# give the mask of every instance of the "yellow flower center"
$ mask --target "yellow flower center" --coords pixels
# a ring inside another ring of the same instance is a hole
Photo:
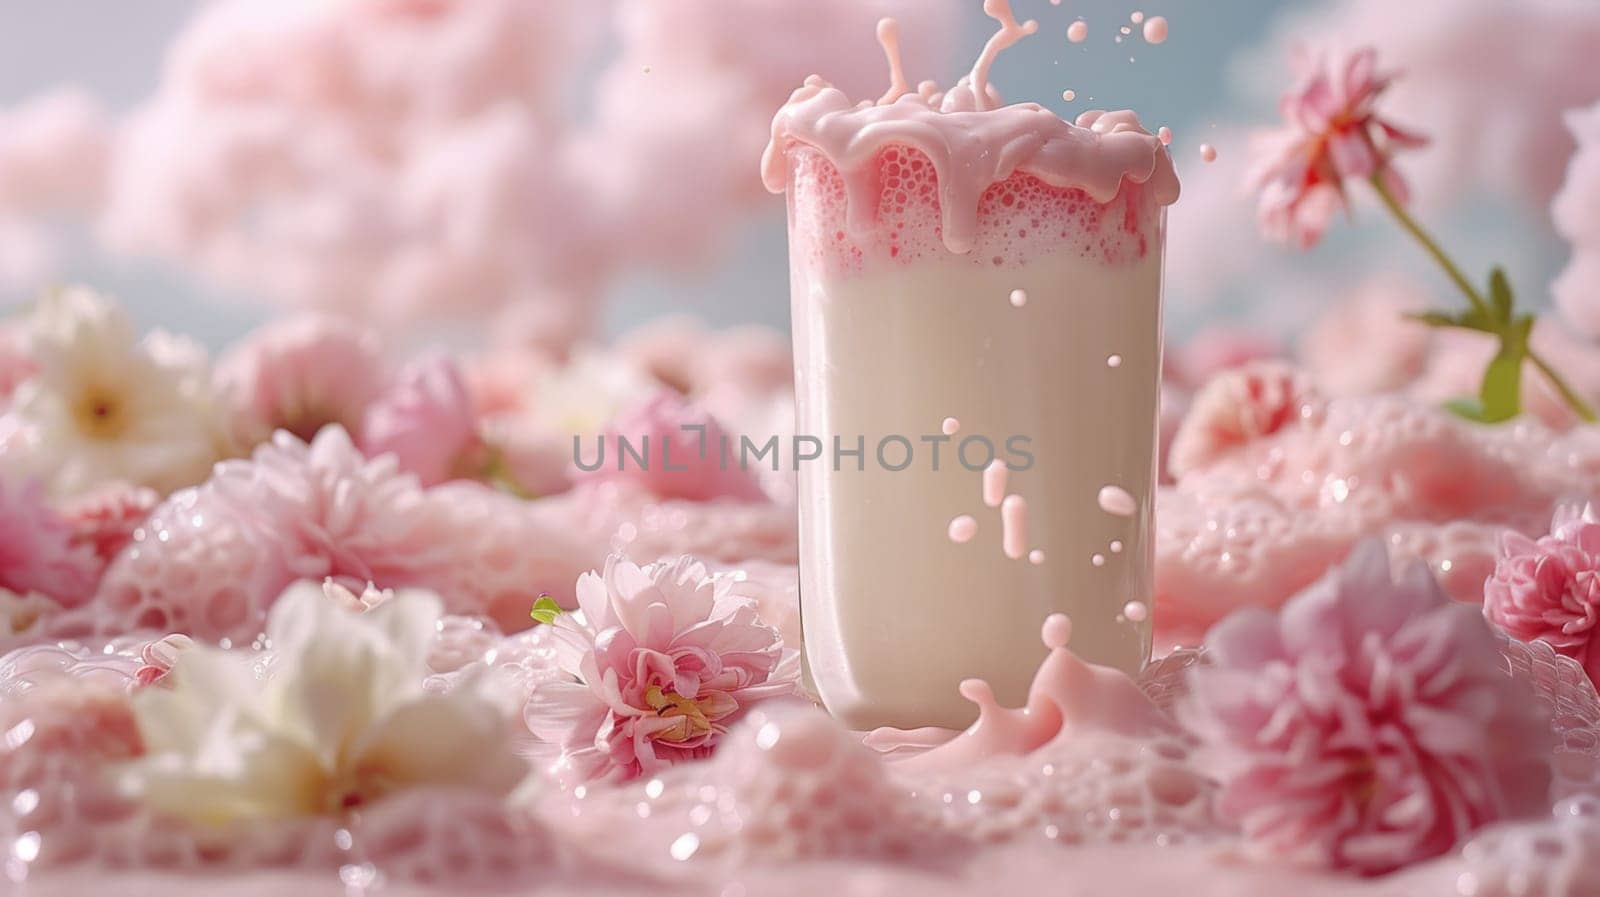
[[[646,704],[661,717],[676,718],[674,725],[657,734],[658,739],[679,744],[712,732],[712,724],[695,700],[673,693],[666,693],[658,686],[650,686],[645,695]]]
[[[124,399],[115,389],[99,384],[85,390],[74,407],[74,416],[79,429],[91,439],[116,439],[124,433],[128,425]]]

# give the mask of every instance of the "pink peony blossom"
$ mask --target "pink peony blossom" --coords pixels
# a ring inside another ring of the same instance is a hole
[[[1276,361],[1257,361],[1222,373],[1201,389],[1172,442],[1167,465],[1173,475],[1180,478],[1188,471],[1210,463],[1236,446],[1274,433],[1295,422],[1313,420],[1320,412],[1323,400],[1304,375],[1290,364]]]
[[[358,434],[368,405],[380,395],[388,380],[379,338],[367,328],[348,319],[316,314],[294,317],[268,324],[234,345],[219,361],[213,379],[222,404],[230,436],[242,451],[268,440],[276,430],[285,430],[304,440],[311,440],[326,424],[338,424]]]
[[[1396,151],[1424,146],[1426,139],[1404,130],[1378,114],[1377,101],[1394,76],[1378,72],[1376,50],[1367,48],[1353,52],[1297,56],[1299,81],[1279,102],[1286,127],[1261,137],[1255,149],[1256,165],[1255,179],[1261,189],[1259,212],[1261,227],[1268,237],[1308,248],[1319,241],[1333,214],[1345,207],[1345,180],[1377,178],[1401,202],[1407,193],[1404,181],[1390,163]]]
[[[793,693],[795,682],[777,632],[761,621],[753,603],[732,596],[730,579],[712,578],[703,565],[689,558],[642,568],[613,555],[600,573],[587,573],[577,581],[578,613],[557,616],[554,625],[559,666],[574,680],[538,683],[525,709],[525,721],[536,736],[561,748],[557,769],[580,780],[622,780],[654,772],[674,763],[709,756],[723,734],[757,700]]]
[[[367,410],[362,426],[361,447],[370,458],[391,452],[399,460],[401,468],[417,475],[426,486],[477,473],[482,461],[476,416],[463,376],[453,361],[440,353],[415,360],[400,371],[395,384]]]
[[[1368,541],[1340,567],[1296,596],[1278,613],[1257,609],[1240,611],[1212,629],[1207,638],[1209,663],[1190,670],[1191,694],[1179,705],[1179,717],[1202,743],[1195,760],[1221,783],[1215,811],[1241,828],[1248,850],[1259,857],[1370,874],[1385,873],[1449,851],[1475,830],[1497,820],[1541,812],[1548,806],[1547,721],[1531,693],[1507,674],[1494,634],[1473,608],[1451,602],[1420,564],[1394,578],[1383,545]]]
[[[95,600],[95,624],[104,635],[142,628],[190,634],[198,640],[247,643],[258,635],[271,605],[293,581],[333,579],[359,594],[371,583],[380,589],[414,587],[439,592],[451,613],[488,615],[507,628],[528,626],[527,606],[542,591],[570,601],[573,580],[606,551],[603,538],[589,537],[568,517],[464,480],[425,489],[391,457],[365,458],[341,428],[330,426],[308,445],[282,431],[249,458],[222,462],[207,484],[174,494],[155,511],[109,569]]]
[[[161,501],[161,495],[152,489],[117,483],[98,488],[67,502],[60,511],[74,531],[74,540],[91,548],[102,563],[109,563],[132,538],[135,531]]]
[[[728,437],[715,419],[674,392],[663,390],[620,414],[604,434],[602,466],[582,476],[584,480],[633,481],[658,497],[706,501],[724,497],[748,501],[763,501],[766,497],[753,473],[739,468],[737,437]],[[593,439],[584,439],[589,445],[580,449],[582,463],[593,464],[598,450]],[[643,465],[621,449],[622,440],[644,457]],[[724,461],[724,444],[728,446]]]
[[[77,542],[71,525],[44,502],[43,488],[37,483],[20,484],[0,478],[0,589],[23,594],[34,592],[40,593],[66,606],[75,606],[87,600],[95,588],[103,565],[91,549]]]
[[[1484,613],[1487,618],[1514,637],[1525,641],[1542,640],[1580,663],[1593,681],[1600,682],[1600,638],[1595,625],[1600,622],[1600,518],[1592,504],[1580,511],[1568,505],[1557,510],[1548,535],[1534,539],[1509,529],[1502,535],[1500,555],[1484,586]]]

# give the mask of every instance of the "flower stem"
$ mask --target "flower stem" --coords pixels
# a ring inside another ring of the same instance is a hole
[[[1594,423],[1600,419],[1593,408],[1578,395],[1575,391],[1562,377],[1558,375],[1549,363],[1536,353],[1530,350],[1527,357],[1542,374],[1550,381],[1562,398],[1580,419],[1588,423]]]
[[[1479,312],[1492,319],[1492,313],[1487,301],[1433,237],[1416,221],[1386,186],[1380,176],[1375,174],[1370,181],[1386,208],[1402,227],[1413,237],[1444,271],[1459,290],[1463,293]]]
[[[1436,262],[1460,291],[1486,320],[1494,320],[1495,316],[1487,300],[1439,244],[1403,206],[1384,183],[1381,176],[1375,174],[1370,181],[1384,205],[1404,230],[1410,234]],[[1540,355],[1529,349],[1526,357],[1554,387],[1561,397],[1580,419],[1591,424],[1600,419],[1595,411]]]

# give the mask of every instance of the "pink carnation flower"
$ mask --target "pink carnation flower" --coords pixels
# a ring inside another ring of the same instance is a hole
[[[1511,529],[1502,535],[1500,556],[1484,587],[1484,612],[1488,619],[1513,636],[1524,641],[1543,640],[1580,663],[1593,681],[1600,682],[1600,640],[1595,626],[1600,622],[1600,519],[1593,504],[1580,511],[1570,506],[1557,510],[1549,535],[1534,540]]]
[[[633,481],[658,497],[708,501],[719,498],[731,498],[745,501],[763,501],[766,496],[752,472],[740,468],[737,437],[728,437],[716,420],[695,404],[666,389],[620,414],[609,428],[603,444],[605,455],[599,468],[584,475],[583,480]],[[591,439],[589,446],[580,453],[582,462],[592,464],[598,450]],[[619,439],[625,440],[632,449],[645,456],[644,465],[622,451]],[[728,439],[727,460],[723,459],[724,438]]]
[[[374,333],[350,320],[315,314],[290,318],[266,325],[232,347],[218,362],[213,379],[224,406],[229,433],[239,448],[246,450],[265,441],[281,428],[308,442],[327,424],[338,424],[357,435],[367,408],[386,387],[388,379],[379,339]]]
[[[559,666],[575,680],[541,683],[534,688],[524,713],[534,735],[561,748],[558,769],[582,780],[621,780],[649,774],[674,763],[708,756],[721,736],[755,701],[791,693],[796,686],[777,632],[762,622],[753,603],[731,595],[731,580],[711,577],[703,565],[689,558],[642,568],[613,555],[600,573],[585,573],[577,583],[578,612],[557,617],[554,623]]]
[[[68,501],[62,509],[62,514],[73,529],[77,541],[91,548],[102,563],[109,563],[132,539],[134,533],[161,501],[161,495],[152,489],[115,482]]]
[[[1190,671],[1191,693],[1179,707],[1180,718],[1202,743],[1195,759],[1221,783],[1215,811],[1241,828],[1248,850],[1261,857],[1371,874],[1384,873],[1451,850],[1471,832],[1496,820],[1543,811],[1548,806],[1547,723],[1533,695],[1507,674],[1495,636],[1473,607],[1451,602],[1421,564],[1395,578],[1381,542],[1360,544],[1345,563],[1292,599],[1279,614],[1259,608],[1239,611],[1213,628],[1206,639],[1211,662]]]
[[[0,478],[0,589],[22,594],[38,592],[68,606],[74,606],[88,599],[95,588],[102,565],[91,549],[76,542],[71,525],[44,502],[42,487],[36,483],[21,485]]]
[[[416,474],[423,484],[429,486],[470,474],[482,459],[478,457],[481,446],[473,404],[461,373],[454,362],[445,355],[428,355],[409,364],[400,372],[395,385],[367,410],[362,428],[361,447],[370,458],[391,452],[399,461],[401,468]]]
[[[1167,464],[1169,471],[1176,477],[1211,463],[1239,445],[1268,436],[1295,422],[1313,420],[1320,414],[1324,403],[1307,378],[1291,364],[1274,361],[1257,361],[1225,372],[1208,383],[1196,396],[1187,415],[1172,442]]]
[[[1259,216],[1262,229],[1269,237],[1308,248],[1319,241],[1334,213],[1345,207],[1344,181],[1377,177],[1402,202],[1407,194],[1405,183],[1389,162],[1396,151],[1424,146],[1427,139],[1402,129],[1378,114],[1377,101],[1394,76],[1378,72],[1376,51],[1369,47],[1349,54],[1302,54],[1296,59],[1300,80],[1279,102],[1284,128],[1261,137],[1255,149],[1255,179],[1261,189]]]

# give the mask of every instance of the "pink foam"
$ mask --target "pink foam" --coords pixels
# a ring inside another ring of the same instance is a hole
[[[818,150],[801,146],[791,151],[790,202],[792,249],[805,264],[830,272],[855,271],[882,264],[909,264],[952,255],[945,246],[938,174],[926,154],[901,144],[881,149],[872,163],[873,205],[852,225],[845,180],[838,169]],[[1018,267],[1062,252],[1109,265],[1124,265],[1137,261],[1159,246],[1160,207],[1146,186],[1126,182],[1109,202],[1098,202],[1082,188],[1053,186],[1026,172],[1015,172],[984,190],[978,201],[976,240],[964,258],[975,266]]]

